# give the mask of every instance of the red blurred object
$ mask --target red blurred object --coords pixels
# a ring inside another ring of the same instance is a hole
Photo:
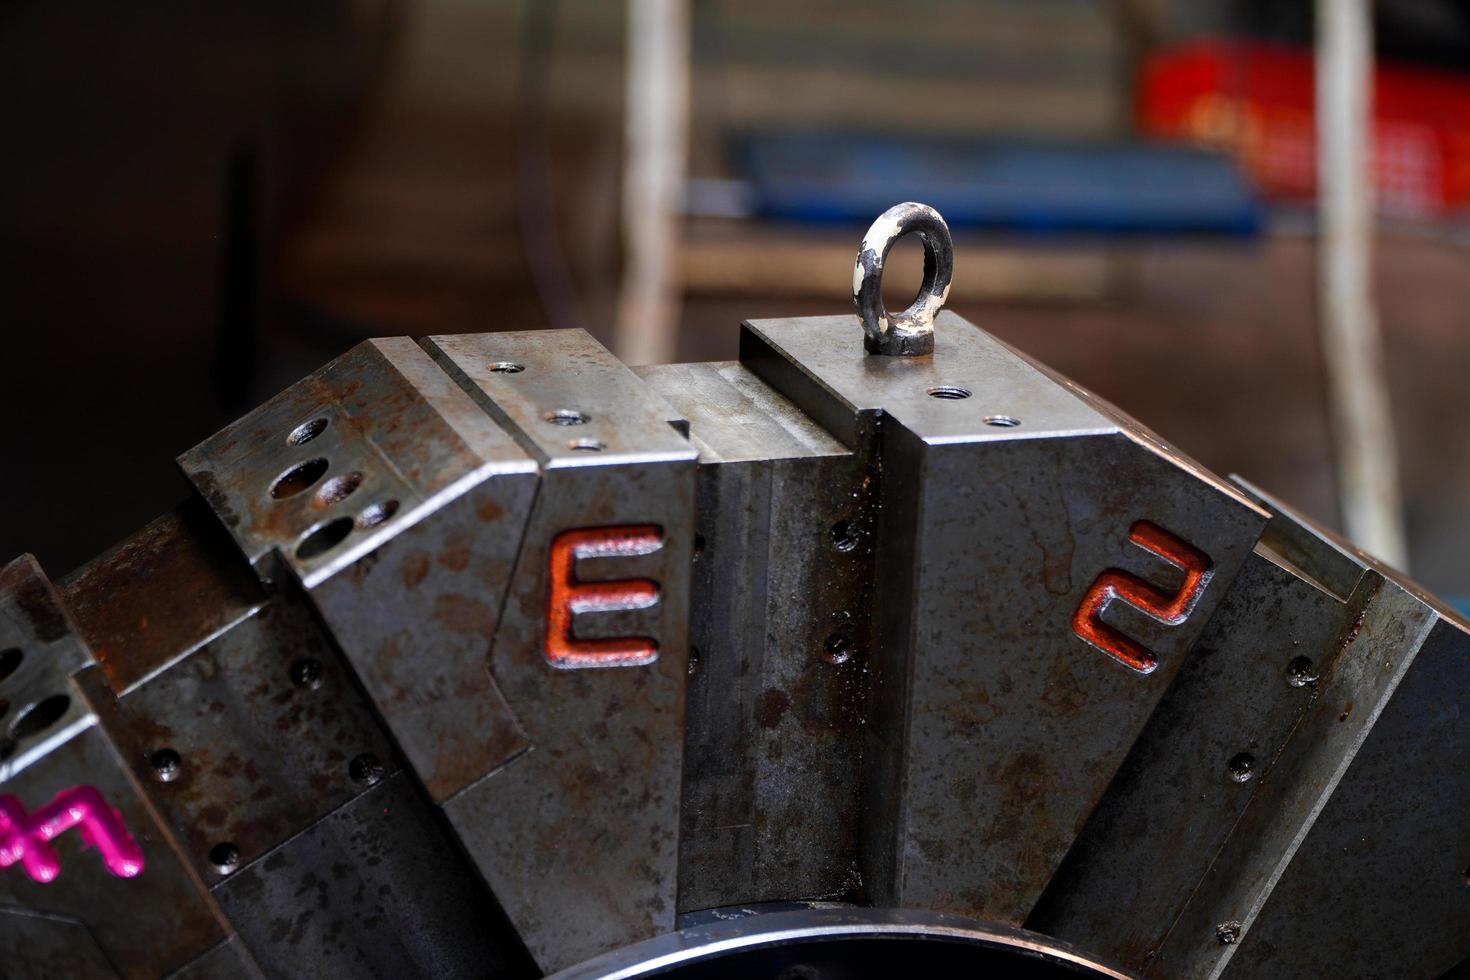
[[[1232,153],[1268,198],[1309,201],[1315,194],[1314,60],[1310,50],[1259,42],[1207,41],[1173,48],[1148,57],[1142,72],[1138,116],[1141,132],[1150,136],[1185,139]],[[1416,217],[1440,217],[1463,208],[1470,199],[1470,76],[1416,67],[1379,65],[1375,71],[1372,167],[1380,211]]]

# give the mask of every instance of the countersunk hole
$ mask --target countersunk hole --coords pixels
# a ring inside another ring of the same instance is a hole
[[[18,669],[23,659],[23,651],[16,646],[0,651],[0,682],[2,682]]]
[[[357,470],[328,479],[317,492],[316,501],[321,506],[326,506],[340,502],[352,494],[361,484],[363,480],[363,474]]]
[[[328,419],[324,417],[317,417],[296,427],[288,436],[286,441],[288,445],[297,446],[310,441],[320,435],[328,427]]]
[[[512,374],[524,371],[524,365],[515,362],[505,361],[495,362],[490,364],[488,370],[494,373],[499,373]]]
[[[306,534],[298,545],[295,552],[296,558],[300,560],[307,560],[320,556],[340,544],[354,529],[355,523],[353,518],[344,516],[329,521],[318,526]]]
[[[1294,688],[1300,688],[1315,685],[1319,679],[1319,673],[1311,659],[1304,656],[1296,656],[1288,664],[1286,670],[1287,683]]]
[[[589,417],[582,412],[572,409],[559,409],[545,414],[544,419],[548,422],[556,425],[567,426],[583,425],[589,421]]]
[[[596,452],[601,452],[606,448],[605,443],[595,439],[587,438],[584,438],[571,441],[568,445],[570,449],[579,451]]]
[[[325,458],[315,458],[295,465],[280,475],[270,487],[270,496],[276,499],[284,499],[300,493],[316,483],[327,471],[329,464]]]
[[[1230,921],[1216,926],[1216,939],[1220,945],[1233,945],[1239,941],[1243,928],[1241,923],[1237,921]]]
[[[384,501],[372,504],[359,513],[357,520],[357,526],[362,529],[372,528],[385,522],[395,515],[400,505],[398,500],[394,499]]]
[[[859,540],[859,534],[853,522],[845,519],[833,524],[830,531],[834,546],[841,552],[850,552],[856,548]]]
[[[927,393],[930,397],[947,400],[959,400],[969,398],[973,395],[971,391],[962,387],[946,385],[941,385],[928,388]]]
[[[360,784],[373,785],[380,781],[385,771],[384,767],[380,760],[372,753],[363,753],[352,759],[349,765],[349,775],[352,780]]]
[[[827,660],[832,663],[840,665],[847,662],[852,657],[854,650],[854,645],[850,636],[842,632],[831,634],[826,640],[824,646],[824,653]]]
[[[1228,771],[1231,779],[1236,782],[1243,783],[1250,781],[1255,773],[1255,760],[1252,754],[1245,752],[1241,752],[1232,757],[1228,764]]]
[[[55,724],[68,710],[70,703],[69,695],[61,694],[54,694],[31,706],[12,723],[9,736],[17,740],[40,733]]]
[[[315,658],[306,657],[295,661],[290,668],[291,681],[296,687],[311,690],[315,690],[320,688],[324,671],[322,662]]]
[[[177,778],[181,770],[182,761],[180,755],[174,750],[170,748],[162,748],[152,753],[149,760],[157,779],[162,782],[170,782]]]
[[[1004,415],[986,415],[982,421],[986,424],[995,427],[1016,427],[1021,424],[1021,420],[1015,417]]]
[[[229,874],[238,868],[240,860],[240,853],[238,848],[235,844],[228,842],[222,842],[214,845],[208,852],[208,860],[215,869],[222,874]]]

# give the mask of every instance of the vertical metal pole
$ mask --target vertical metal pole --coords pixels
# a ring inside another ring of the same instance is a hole
[[[1369,168],[1372,67],[1371,3],[1367,0],[1317,0],[1316,100],[1319,210],[1318,279],[1320,331],[1330,420],[1336,452],[1337,477],[1345,530],[1351,541],[1402,571],[1406,569],[1407,555],[1397,468],[1396,446],[1383,367],[1382,343],[1373,302],[1371,255],[1374,210]]]
[[[623,225],[626,249],[614,348],[621,359],[632,364],[665,362],[673,359],[677,337],[679,300],[675,261],[686,167],[690,63],[689,0],[629,0],[625,168],[623,190]]]

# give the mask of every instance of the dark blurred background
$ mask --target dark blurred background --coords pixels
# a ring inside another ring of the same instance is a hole
[[[0,553],[32,552],[57,577],[184,497],[173,457],[366,336],[582,326],[614,346],[628,252],[623,218],[628,10],[613,0],[345,0],[127,4],[13,0],[0,6],[0,266],[3,284]],[[692,0],[688,8],[688,182],[673,271],[678,360],[733,359],[741,318],[849,311],[851,260],[867,220],[914,188],[952,219],[958,244],[953,309],[1113,401],[1218,472],[1239,472],[1332,526],[1339,523],[1316,324],[1311,126],[1312,4],[1231,0]],[[1374,8],[1380,79],[1375,171],[1380,203],[1374,273],[1414,574],[1433,590],[1470,596],[1470,409],[1466,200],[1470,199],[1469,3],[1397,0]],[[888,288],[896,302],[918,283],[918,252],[902,245]]]

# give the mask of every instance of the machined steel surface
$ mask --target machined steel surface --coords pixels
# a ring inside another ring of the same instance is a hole
[[[823,980],[898,972],[1175,977],[1436,977],[1470,959],[1470,628],[1438,601],[1243,480],[1220,480],[1117,409],[940,307],[949,278],[947,229],[931,210],[904,204],[863,243],[854,282],[860,314],[745,323],[737,362],[626,368],[583,331],[511,332],[369,341],[179,457],[191,498],[55,585],[28,555],[0,568],[0,975],[33,977],[728,976]],[[905,230],[926,235],[926,287],[915,309],[893,318],[880,307],[882,255]]]

